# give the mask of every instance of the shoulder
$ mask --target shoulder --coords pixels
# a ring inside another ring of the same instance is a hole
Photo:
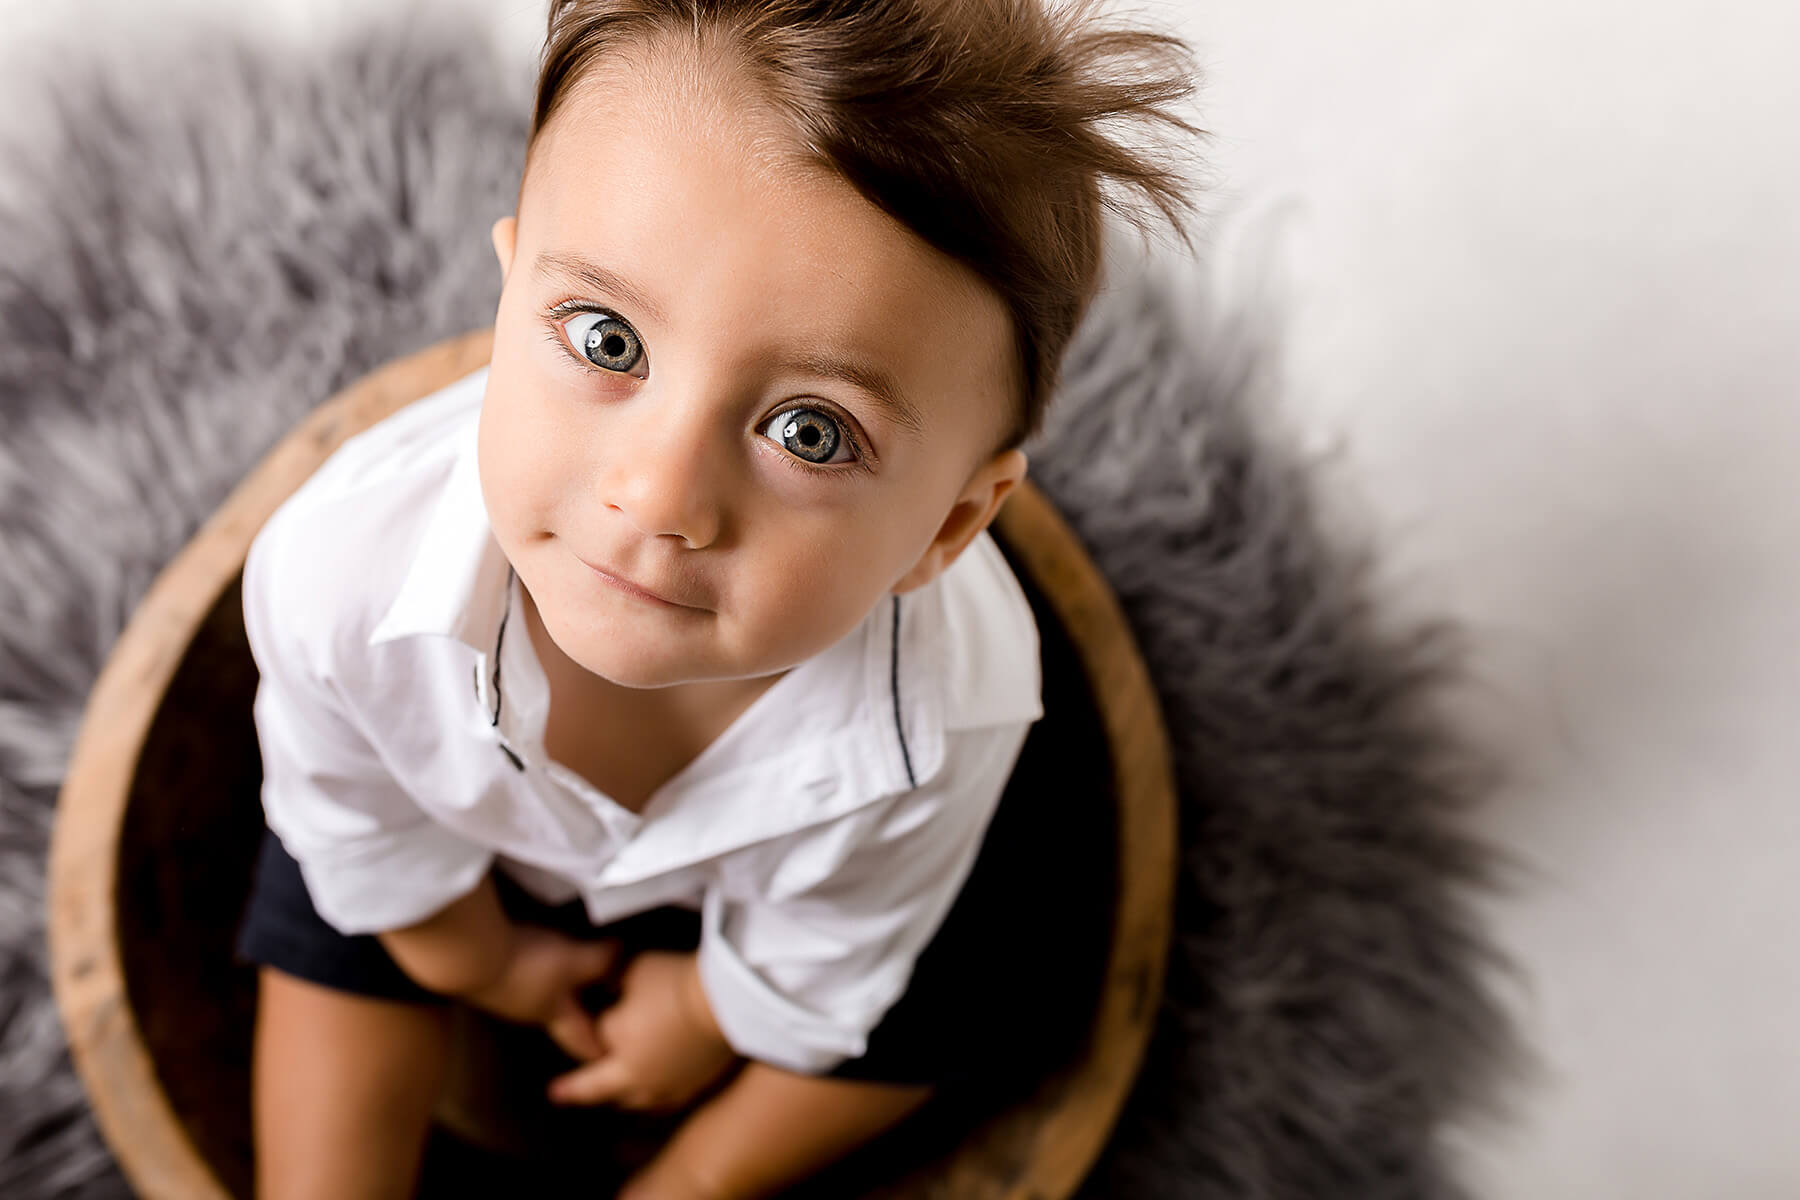
[[[946,727],[953,730],[1032,722],[1042,715],[1038,628],[1028,599],[1008,562],[989,532],[982,532],[929,588],[935,592],[936,667],[939,673]]]
[[[245,622],[258,655],[276,651],[276,643],[322,670],[360,649],[398,591],[437,496],[473,435],[487,376],[485,367],[400,410],[344,442],[270,517],[251,543],[242,575]]]

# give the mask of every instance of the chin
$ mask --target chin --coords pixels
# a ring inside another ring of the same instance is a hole
[[[621,687],[639,689],[653,689],[692,681],[706,676],[698,664],[690,661],[676,661],[664,655],[631,651],[616,644],[569,656],[583,670]]]
[[[606,663],[590,665],[583,663],[584,667],[597,676],[616,686],[636,690],[653,690],[693,681],[693,676],[689,673],[666,670],[650,664],[632,664],[625,666],[616,666]]]
[[[674,647],[655,648],[636,642],[630,629],[612,621],[572,630],[555,612],[545,612],[540,605],[539,615],[550,638],[562,655],[581,670],[622,687],[633,688],[652,688],[668,686],[694,677],[698,664],[692,661],[692,656],[673,653]]]

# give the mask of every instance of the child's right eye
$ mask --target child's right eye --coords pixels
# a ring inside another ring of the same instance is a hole
[[[612,372],[642,375],[641,367],[645,356],[642,342],[635,330],[615,314],[594,310],[583,310],[561,323],[571,346],[585,359],[597,367]]]

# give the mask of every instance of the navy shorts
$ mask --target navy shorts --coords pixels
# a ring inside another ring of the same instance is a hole
[[[918,961],[906,991],[871,1033],[865,1053],[828,1072],[834,1077],[907,1084],[980,1084],[1051,1065],[1075,1046],[1091,1014],[1109,906],[1093,888],[1030,879],[1033,867],[1052,866],[1029,837],[1021,800],[1003,800],[973,870],[944,922]],[[238,957],[341,992],[424,1005],[449,1002],[406,976],[374,934],[344,935],[325,922],[313,906],[298,865],[273,834],[266,831],[237,941]],[[591,924],[579,900],[553,906],[535,898],[499,870],[493,874],[502,905],[514,921],[550,927],[575,938],[618,936],[628,949],[692,950],[699,942],[699,914],[687,909],[662,907],[604,926]],[[1058,917],[1058,910],[1085,898],[1085,912]],[[606,997],[583,997],[597,1012]]]
[[[417,1003],[447,1003],[449,998],[422,987],[400,968],[374,934],[344,935],[317,914],[299,867],[275,835],[265,830],[251,891],[237,941],[238,956],[244,961],[274,967],[289,975],[333,989],[380,999]],[[698,942],[698,913],[673,907],[658,908],[601,928],[590,923],[580,900],[552,906],[532,895],[498,869],[492,875],[503,909],[514,922],[550,928],[574,938],[618,937],[632,949],[693,950]]]

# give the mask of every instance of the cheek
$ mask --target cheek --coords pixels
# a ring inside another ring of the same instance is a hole
[[[540,406],[520,402],[516,395],[491,388],[484,402],[478,437],[478,449],[484,496],[496,533],[514,532],[523,523],[541,520],[561,472],[556,452],[546,452],[546,447],[562,447],[566,442],[550,428]]]
[[[746,547],[746,561],[754,564],[750,577],[741,581],[749,587],[758,625],[772,633],[779,630],[817,636],[841,636],[855,626],[911,563],[909,530],[879,516],[845,520],[840,513],[824,519],[791,512],[776,515],[759,529],[755,545]]]

